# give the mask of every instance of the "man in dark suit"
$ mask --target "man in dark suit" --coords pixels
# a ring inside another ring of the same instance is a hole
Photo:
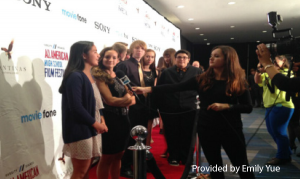
[[[127,75],[131,82],[130,83],[131,86],[145,86],[143,76],[142,69],[140,61],[144,55],[147,48],[146,43],[140,40],[137,40],[132,43],[130,47],[130,51],[131,57],[127,60],[120,62],[116,68],[116,71],[121,70]],[[139,95],[139,101],[137,98],[135,105],[130,106],[129,110],[129,114],[130,126],[132,128],[137,125],[141,125],[147,128],[148,122],[148,118],[145,118],[144,114],[148,111],[145,105],[145,99],[144,95]],[[133,157],[132,151],[126,149],[122,159],[121,176],[132,178],[133,174],[130,167],[132,163]],[[128,146],[132,146],[135,144],[135,140],[130,137]]]
[[[190,91],[185,91],[181,92],[169,93],[160,94],[155,97],[156,99],[163,122],[165,130],[165,135],[168,147],[169,156],[168,160],[170,165],[174,166],[178,166],[180,161],[184,164],[186,163],[188,155],[192,137],[193,126],[195,121],[196,107],[196,101],[197,91],[194,90]],[[202,72],[200,68],[193,67],[189,64],[190,58],[190,53],[185,50],[180,50],[175,53],[175,57],[176,65],[164,70],[156,85],[170,84],[174,84],[178,83],[183,82],[194,77],[198,75]]]

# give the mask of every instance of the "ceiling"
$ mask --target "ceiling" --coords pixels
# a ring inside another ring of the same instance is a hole
[[[267,17],[267,13],[271,11],[275,11],[282,16],[283,22],[278,27],[278,29],[293,28],[292,35],[296,37],[300,35],[300,0],[145,0],[148,4],[158,11],[162,15],[179,28],[181,29],[181,34],[187,39],[194,44],[211,44],[257,42],[257,41],[264,42],[275,41],[272,37],[272,27],[268,24]],[[184,8],[176,8],[180,5],[184,6]],[[232,5],[227,4],[230,2],[236,2]],[[188,20],[189,18],[193,18],[193,20]],[[234,25],[234,29],[230,27]],[[198,30],[194,29],[196,28],[201,28]],[[263,31],[268,31],[264,33]]]

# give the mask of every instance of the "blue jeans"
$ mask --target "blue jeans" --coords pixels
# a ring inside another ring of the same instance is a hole
[[[273,106],[275,107],[266,108],[266,114],[265,112],[266,118],[266,123],[267,129],[269,133],[277,144],[277,151],[276,158],[283,159],[289,159],[292,153],[289,145],[289,141],[287,133],[287,127],[294,111],[294,109],[281,106],[282,107]]]

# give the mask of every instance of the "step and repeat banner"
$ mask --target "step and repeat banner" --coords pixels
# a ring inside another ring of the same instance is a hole
[[[0,0],[0,45],[1,49],[0,54],[0,179],[37,179],[70,178],[72,171],[72,166],[70,159],[66,158],[65,163],[58,159],[62,156],[61,102],[61,96],[58,92],[66,66],[68,62],[70,46],[77,41],[84,40],[93,41],[99,52],[106,46],[110,46],[115,42],[124,42],[129,44],[138,39],[146,42],[149,48],[153,49],[157,53],[156,60],[162,55],[164,50],[168,48],[180,49],[180,30],[166,20],[142,0]]]

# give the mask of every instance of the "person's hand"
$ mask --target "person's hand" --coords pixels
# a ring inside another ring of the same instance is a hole
[[[257,48],[256,53],[260,63],[264,66],[269,65],[267,64],[272,64],[270,57],[270,52],[266,46],[264,46],[266,45],[262,43],[262,44],[257,45]]]
[[[229,104],[219,103],[214,103],[210,105],[209,105],[207,109],[207,110],[222,111],[228,109],[229,109]]]
[[[108,129],[106,125],[98,122],[97,121],[92,125],[96,130],[98,134],[100,134],[108,131]]]
[[[108,128],[105,123],[100,123],[103,125],[104,129],[103,130],[104,132],[102,133],[107,132],[108,132]]]
[[[258,63],[257,68],[259,71],[258,73],[260,74],[265,72],[264,68],[262,67],[261,63]]]
[[[138,94],[149,93],[151,92],[151,87],[132,87],[133,91],[134,91]]]
[[[133,92],[129,90],[128,89],[128,94],[131,96],[133,96]]]

